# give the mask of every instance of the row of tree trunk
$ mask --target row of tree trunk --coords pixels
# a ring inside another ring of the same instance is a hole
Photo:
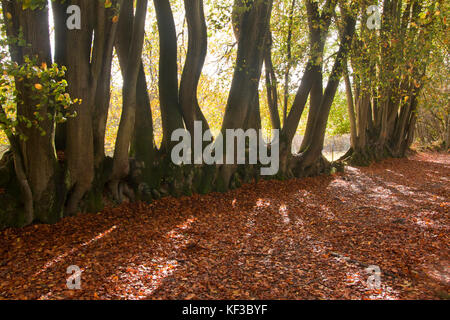
[[[24,10],[20,2],[2,0],[8,38],[22,36],[29,47],[10,46],[11,60],[23,65],[25,56],[36,56],[39,62],[56,63],[67,67],[66,78],[70,95],[82,102],[71,107],[77,116],[58,126],[50,120],[43,121],[47,134],[42,136],[33,128],[21,128],[29,140],[10,139],[15,181],[22,195],[14,211],[15,218],[7,224],[25,225],[35,222],[52,223],[63,217],[81,212],[101,210],[107,197],[118,203],[126,199],[150,201],[161,196],[209,192],[215,190],[224,191],[259,177],[255,166],[231,165],[200,166],[176,166],[169,159],[174,144],[170,139],[175,130],[182,128],[194,135],[194,121],[202,121],[204,131],[210,127],[198,103],[197,88],[207,52],[207,28],[202,0],[184,0],[189,37],[187,56],[180,83],[177,70],[177,40],[174,20],[169,0],[154,0],[160,40],[159,93],[163,132],[162,148],[157,149],[154,141],[153,122],[142,56],[148,0],[113,0],[111,8],[103,2],[90,0],[52,1],[56,42],[53,62],[50,43],[48,6],[46,1],[38,8]],[[238,47],[235,69],[222,126],[223,134],[228,129],[261,129],[259,85],[264,64],[271,118],[274,129],[281,129],[279,179],[319,174],[330,170],[330,163],[322,156],[327,120],[341,77],[345,75],[352,128],[352,151],[366,157],[369,149],[376,153],[382,148],[388,148],[393,155],[401,155],[411,141],[415,118],[417,88],[406,80],[391,84],[409,89],[412,98],[407,101],[394,98],[393,87],[376,88],[382,96],[376,102],[370,80],[358,75],[357,62],[353,68],[355,74],[352,85],[347,68],[347,58],[351,50],[357,17],[361,11],[357,2],[318,1],[306,0],[310,39],[309,59],[289,113],[286,100],[282,124],[278,109],[277,81],[271,57],[271,34],[270,25],[273,0],[234,0],[233,21]],[[106,158],[104,144],[110,96],[111,70],[114,48],[118,56],[124,81],[122,113],[113,158]],[[340,43],[328,81],[324,88],[324,51],[333,17],[340,29]],[[290,148],[309,97],[310,104],[306,134],[299,154],[293,155]],[[68,5],[78,5],[82,11],[81,29],[68,30],[66,24]],[[16,81],[17,89],[26,103],[17,107],[17,114],[28,116],[36,110],[36,102],[28,98],[27,90]],[[414,19],[417,2],[411,1],[409,19]],[[388,50],[381,53],[388,69],[391,62]],[[418,67],[413,73],[424,72]],[[288,67],[286,84],[290,80]]]
[[[417,110],[420,92],[423,87],[427,64],[427,58],[430,54],[430,47],[432,32],[432,21],[425,24],[419,21],[425,5],[420,1],[408,1],[405,6],[402,1],[395,0],[391,1],[385,0],[383,4],[384,11],[380,31],[374,34],[362,25],[358,36],[353,43],[353,52],[349,64],[354,74],[350,77],[347,65],[344,75],[351,128],[351,150],[343,157],[351,163],[359,165],[367,165],[373,161],[388,157],[404,157],[414,140],[417,117]],[[437,3],[435,1],[427,11],[433,12]],[[367,19],[366,7],[363,7],[363,20]]]

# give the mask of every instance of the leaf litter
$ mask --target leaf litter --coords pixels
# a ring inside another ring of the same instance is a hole
[[[449,223],[450,193],[450,157],[446,154],[421,153],[406,159],[389,159],[366,168],[346,167],[346,173],[287,181],[264,181],[222,194],[197,195],[177,199],[169,197],[152,203],[125,204],[117,208],[107,208],[103,212],[67,218],[54,225],[36,225],[21,229],[8,229],[0,232],[0,299],[299,299],[448,299],[450,286]],[[81,269],[81,290],[68,290],[66,269],[73,264]],[[375,265],[381,270],[379,287],[370,287],[370,275],[365,269]]]

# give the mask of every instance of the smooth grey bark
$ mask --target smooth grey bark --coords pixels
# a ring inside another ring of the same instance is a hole
[[[357,131],[357,127],[355,111],[355,106],[353,98],[352,86],[348,72],[348,66],[345,66],[344,73],[344,78],[346,89],[346,94],[347,102],[349,117],[351,136],[351,146],[353,149],[357,147],[356,146],[358,140]]]
[[[66,40],[68,30],[66,26],[67,15],[66,13],[68,5],[68,2],[63,2],[59,1],[51,1],[52,8],[53,12],[53,18],[55,38],[54,55],[54,62],[61,66],[66,66],[67,64],[66,58],[67,54],[65,42]],[[66,146],[66,137],[67,123],[65,122],[56,125],[55,134],[55,146],[57,151],[64,151]]]
[[[156,150],[153,129],[153,122],[151,110],[150,98],[148,90],[144,66],[141,58],[136,90],[136,110],[135,127],[131,150],[133,155],[137,161],[146,163],[146,169],[151,167]],[[125,78],[130,45],[129,30],[132,30],[134,17],[133,12],[133,4],[130,2],[125,2],[118,22],[118,31],[115,46],[119,61],[122,77]]]
[[[238,47],[237,59],[223,123],[222,130],[237,128],[242,128],[246,118],[248,109],[254,98],[254,94],[258,87],[260,78],[264,54],[264,45],[267,34],[272,5],[272,1],[256,0],[251,5],[251,9],[244,13],[241,22]]]
[[[68,90],[71,96],[75,98],[80,99],[81,103],[74,106],[71,111],[76,112],[77,116],[67,121],[65,154],[67,162],[67,186],[69,193],[66,208],[66,215],[75,215],[79,210],[79,204],[85,194],[90,190],[92,182],[94,178],[94,164],[92,114],[95,94],[93,91],[93,80],[90,75],[92,70],[91,63],[92,38],[94,30],[96,7],[94,2],[85,0],[73,1],[73,4],[79,5],[83,16],[81,23],[81,30],[70,30],[67,34],[65,43],[67,55],[65,59],[67,66],[66,78],[68,83]]]
[[[304,169],[314,164],[321,156],[325,137],[326,127],[331,107],[339,85],[342,76],[347,63],[347,58],[353,38],[354,30],[355,32],[356,19],[351,12],[347,12],[342,6],[340,11],[343,11],[344,31],[340,40],[340,46],[336,56],[335,62],[330,75],[316,118],[313,131],[314,140],[310,144],[302,155],[301,161],[302,161],[301,165]]]
[[[287,118],[288,105],[289,99],[289,93],[290,71],[292,63],[292,43],[293,25],[294,11],[296,3],[296,0],[292,0],[291,7],[289,13],[288,31],[287,42],[287,62],[285,70],[284,89],[284,93],[283,116],[283,126],[286,122]]]
[[[154,0],[154,4],[157,18],[160,43],[159,76],[159,91],[160,103],[163,131],[162,152],[169,154],[174,144],[171,140],[172,133],[176,130],[184,127],[183,119],[181,109],[179,103],[178,83],[177,44],[176,31],[172,12],[169,0]]]
[[[268,33],[273,1],[259,0],[246,2],[247,10],[238,10],[235,6],[234,11],[242,13],[239,17],[235,15],[235,25],[238,25],[236,34],[239,38],[236,65],[230,90],[223,122],[222,127],[222,133],[225,135],[227,129],[232,129],[245,128],[250,109],[253,116],[256,117],[259,104],[255,103],[258,96],[258,88],[260,80],[265,51],[264,47]],[[231,177],[237,166],[225,165],[220,169],[221,185],[218,189],[227,190],[229,186]],[[236,1],[234,5],[243,5]]]
[[[104,37],[99,37],[103,43],[97,47],[98,54],[103,56],[97,58],[101,61],[98,81],[95,96],[95,104],[93,114],[93,121],[94,157],[94,162],[95,168],[99,168],[101,165],[105,157],[105,138],[109,107],[110,105],[110,92],[113,52],[113,48],[116,37],[118,26],[118,24],[113,22],[111,18],[112,10],[102,11],[104,15],[97,20],[97,23],[102,25]],[[123,1],[119,0],[114,2],[115,5],[121,6]]]
[[[278,108],[278,84],[276,75],[274,69],[272,59],[272,34],[270,30],[269,30],[267,38],[267,46],[264,59],[265,71],[266,87],[268,104],[272,126],[273,129],[281,129],[281,122],[279,113]]]
[[[136,12],[133,24],[132,34],[123,88],[123,103],[122,114],[116,141],[114,155],[113,168],[110,185],[111,190],[116,200],[119,199],[119,187],[120,180],[126,177],[129,173],[129,153],[132,136],[133,137],[137,103],[136,90],[139,72],[141,65],[141,60],[145,31],[145,21],[147,10],[147,0],[137,0],[136,5]]]
[[[180,105],[187,130],[192,134],[194,133],[194,121],[201,121],[205,131],[209,129],[208,123],[201,110],[198,102],[197,93],[198,85],[205,60],[207,52],[207,30],[203,5],[203,0],[184,0],[189,37],[188,44],[188,48],[185,65],[183,71],[180,84],[179,99]]]
[[[68,120],[67,124],[65,153],[67,162],[67,177],[66,182],[69,192],[66,207],[66,215],[72,215],[81,210],[80,205],[83,198],[91,189],[95,174],[94,143],[94,134],[93,123],[97,93],[97,90],[106,90],[98,84],[103,81],[102,72],[109,69],[110,56],[112,49],[114,34],[108,27],[108,20],[112,18],[109,9],[105,8],[104,3],[85,0],[78,0],[71,3],[78,5],[83,13],[80,30],[69,30],[64,43],[67,55],[64,60],[67,64],[67,71],[66,75],[69,92],[72,97],[80,99],[81,103],[74,106],[72,111],[76,111],[77,117]],[[100,143],[96,140],[97,148]],[[103,112],[107,109],[103,105]],[[105,123],[103,118],[100,123]],[[66,27],[62,25],[58,27]]]
[[[137,161],[144,162],[147,170],[152,166],[157,149],[154,138],[153,125],[153,121],[150,98],[147,86],[147,82],[142,61],[141,64],[138,76],[136,98],[137,103],[136,110],[136,114],[135,129],[133,139],[132,148],[133,154]]]
[[[327,1],[324,5],[322,12],[319,12],[319,3],[311,0],[306,0],[306,5],[308,17],[309,36],[310,48],[310,58],[312,62],[312,68],[313,72],[312,79],[313,83],[310,94],[310,111],[308,115],[307,124],[305,135],[300,148],[301,152],[305,151],[314,138],[313,133],[314,124],[316,123],[318,113],[323,97],[323,64],[324,50],[327,37],[333,14],[337,5],[337,1],[331,0]]]

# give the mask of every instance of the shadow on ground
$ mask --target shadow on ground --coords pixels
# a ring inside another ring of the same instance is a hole
[[[18,230],[9,229],[0,233],[0,297],[27,299],[434,299],[448,297],[450,285],[449,242],[450,156],[438,154],[420,154],[408,159],[387,160],[367,168],[347,168],[345,174],[287,181],[266,181],[224,194],[215,194],[178,199],[168,198],[153,203],[126,205],[99,213],[66,219],[53,226],[40,225]],[[71,264],[82,268],[81,290],[71,291],[66,289],[67,269]],[[369,266],[377,266],[381,269],[380,286],[375,288],[368,283],[370,275],[364,270]]]

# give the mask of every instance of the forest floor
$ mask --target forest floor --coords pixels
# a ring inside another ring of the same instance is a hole
[[[129,204],[99,213],[64,219],[56,225],[34,225],[21,230],[10,229],[0,232],[0,297],[4,299],[382,299],[448,299],[450,286],[450,216],[450,156],[446,154],[421,154],[405,159],[390,159],[366,168],[348,167],[344,174],[286,181],[265,181],[223,194],[199,195],[179,199],[167,198],[148,204]],[[67,268],[72,265],[81,267],[81,290],[68,290],[66,286]],[[378,266],[382,272],[380,289],[369,288],[367,282],[370,275],[365,269],[369,266]]]

